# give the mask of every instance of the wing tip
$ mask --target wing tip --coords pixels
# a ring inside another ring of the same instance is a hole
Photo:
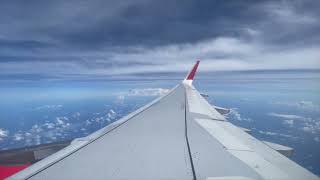
[[[193,80],[195,76],[196,72],[200,62],[200,60],[197,60],[193,67],[186,77],[183,81],[184,84],[188,85],[192,85]]]
[[[186,80],[193,80],[195,76],[196,72],[200,62],[200,60],[197,60],[195,64],[190,72],[187,77]]]

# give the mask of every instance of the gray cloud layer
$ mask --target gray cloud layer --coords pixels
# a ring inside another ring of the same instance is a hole
[[[83,1],[42,1],[38,0],[22,1],[3,1],[0,7],[0,76],[27,75],[39,75],[43,76],[80,74],[85,75],[106,75],[161,72],[174,72],[187,70],[196,58],[202,59],[202,71],[231,70],[290,69],[316,69],[320,67],[320,22],[318,22],[320,2],[308,0],[280,1],[217,1],[209,0],[195,1],[191,0],[183,1],[166,0],[162,1],[149,0],[123,1],[107,1],[103,0]]]

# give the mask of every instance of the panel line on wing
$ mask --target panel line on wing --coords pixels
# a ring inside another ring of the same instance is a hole
[[[185,89],[184,88],[185,107],[184,106],[185,112],[185,134],[186,140],[188,151],[189,156],[190,160],[190,162],[192,170],[193,179],[196,180],[196,175],[194,166],[192,157],[191,153],[191,149],[189,143],[188,135],[187,120],[187,97]]]

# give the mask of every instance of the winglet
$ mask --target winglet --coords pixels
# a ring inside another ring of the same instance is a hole
[[[185,84],[192,85],[192,82],[196,73],[198,67],[200,62],[198,59],[195,65],[194,65],[192,69],[186,77],[183,82]]]

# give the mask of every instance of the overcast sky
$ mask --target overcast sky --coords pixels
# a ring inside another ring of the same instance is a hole
[[[140,73],[180,72],[188,70],[197,58],[201,60],[201,71],[261,70],[278,69],[320,69],[320,1],[316,0],[260,1],[238,0],[222,1],[208,0],[124,0],[119,1],[97,0],[56,0],[52,1],[34,0],[12,0],[1,2],[0,11],[0,77],[23,77],[28,76],[49,77],[60,76],[58,77],[125,75]]]

